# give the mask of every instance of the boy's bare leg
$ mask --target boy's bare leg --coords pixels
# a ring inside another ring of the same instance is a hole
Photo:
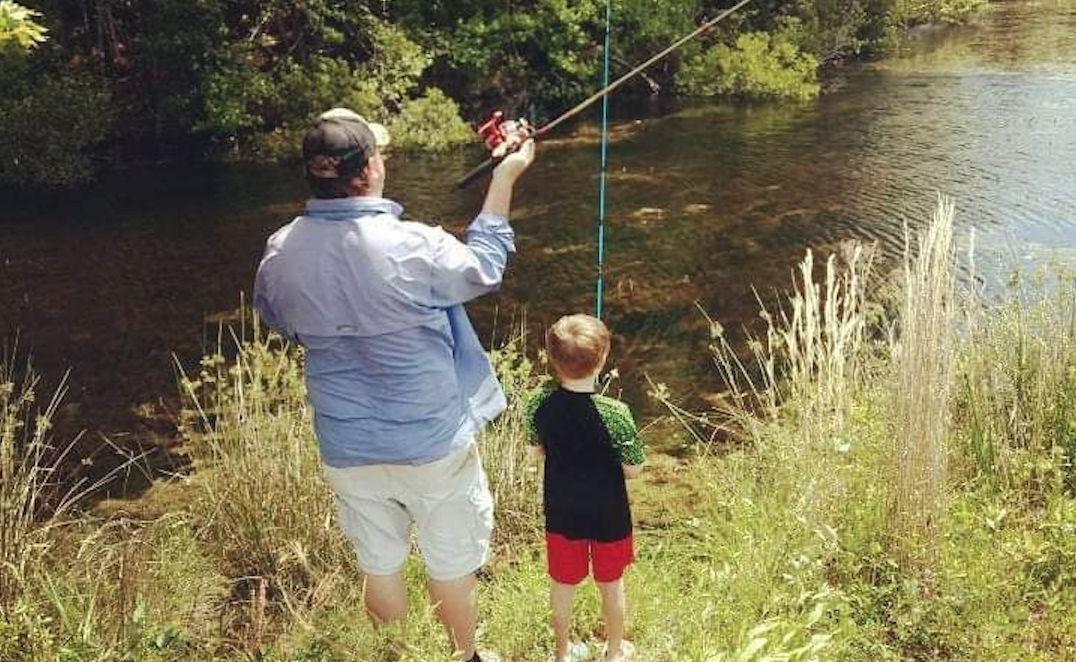
[[[477,617],[477,580],[473,573],[454,580],[430,580],[428,588],[438,616],[447,629],[451,640],[464,661],[470,660],[475,652],[475,633]]]
[[[555,650],[554,661],[559,662],[567,658],[568,654],[572,606],[576,586],[552,581],[550,595],[551,621],[555,637]]]
[[[390,622],[405,620],[407,613],[407,595],[405,582],[402,573],[391,575],[366,575],[364,579],[364,599],[367,610],[375,624],[382,624]]]
[[[622,578],[612,582],[605,583],[597,582],[602,601],[602,609],[606,633],[607,646],[605,658],[605,662],[619,662],[624,659],[623,644],[625,608],[625,593]]]

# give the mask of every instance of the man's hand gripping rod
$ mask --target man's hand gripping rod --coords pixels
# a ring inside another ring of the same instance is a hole
[[[538,134],[530,123],[524,118],[517,120],[503,120],[503,112],[497,110],[487,122],[480,126],[477,132],[483,139],[485,145],[492,153],[491,157],[469,172],[455,184],[457,188],[463,188],[473,181],[499,164],[508,154],[517,150],[528,139],[536,139]]]
[[[541,139],[556,126],[577,114],[645,69],[663,58],[687,42],[711,28],[753,0],[740,0],[737,4],[724,11],[715,18],[704,23],[691,33],[683,37],[664,50],[650,58],[560,116],[535,131],[525,119],[504,121],[502,111],[495,112],[491,118],[479,128],[478,132],[485,140],[487,148],[494,150],[494,155],[473,169],[456,182],[456,188],[461,189],[498,165],[508,153],[519,148],[524,140],[508,140],[514,135],[526,132],[524,138]],[[508,144],[498,155],[496,149],[503,144]]]

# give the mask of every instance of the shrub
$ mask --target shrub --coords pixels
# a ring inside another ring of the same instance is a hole
[[[474,130],[460,118],[457,105],[438,88],[431,88],[421,97],[409,101],[404,104],[400,113],[393,118],[389,124],[393,139],[393,144],[405,148],[412,147],[433,150],[443,150],[451,146],[469,142],[474,139]]]
[[[305,64],[289,61],[282,63],[268,85],[264,98],[257,99],[263,106],[249,111],[251,117],[264,116],[270,118],[265,122],[266,132],[254,135],[254,147],[260,157],[269,159],[294,158],[299,155],[302,135],[316,115],[333,107],[346,107],[374,121],[380,119],[383,108],[376,81],[363,76],[345,60],[316,54]]]
[[[65,187],[89,181],[95,173],[95,166],[90,157],[90,150],[108,136],[112,129],[112,105],[108,83],[102,78],[92,74],[73,73],[60,75],[44,74],[39,79],[24,82],[24,94],[4,95],[0,99],[0,184],[19,186]]]
[[[272,92],[272,82],[270,76],[261,70],[254,61],[254,53],[248,48],[240,45],[231,47],[219,67],[209,72],[202,82],[205,118],[197,127],[221,137],[234,138],[247,131],[262,126],[265,119],[258,111]]]
[[[986,0],[940,0],[933,2],[920,2],[916,0],[896,0],[892,5],[890,11],[891,20],[899,25],[908,26],[925,23],[940,22],[958,24],[966,22],[979,9],[986,4]]]
[[[252,142],[259,157],[271,159],[294,158],[298,155],[301,138],[313,117],[332,107],[347,107],[372,120],[386,122],[394,127],[394,140],[404,147],[443,148],[470,138],[470,131],[460,118],[456,104],[435,87],[416,99],[411,94],[432,58],[426,51],[406,37],[402,30],[386,23],[372,23],[372,57],[356,66],[347,57],[316,54],[304,61],[284,59],[269,73],[258,66],[253,52],[242,46],[234,47],[235,55],[207,77],[204,91],[207,119],[204,126],[220,138],[232,139],[254,133]]]
[[[681,92],[703,96],[734,95],[752,98],[779,97],[801,100],[809,99],[817,95],[820,89],[817,80],[818,61],[813,55],[799,51],[786,31],[771,35],[763,32],[748,32],[740,35],[733,46],[719,44],[686,61],[677,78],[677,85]]]
[[[597,82],[601,69],[599,34],[604,30],[604,3],[596,0],[537,0],[525,11],[467,11],[460,14],[456,25],[450,28],[450,41],[444,46],[444,55],[451,70],[461,78],[467,94],[473,98],[502,100],[506,111],[514,115],[532,103],[543,105],[545,110],[581,97]]]

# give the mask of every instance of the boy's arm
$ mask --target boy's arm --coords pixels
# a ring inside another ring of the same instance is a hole
[[[645,451],[629,407],[624,403],[610,398],[605,401],[602,414],[603,420],[607,428],[612,444],[618,451],[623,469],[626,478],[634,478],[641,474],[645,461]]]
[[[541,440],[538,434],[535,419],[538,408],[550,393],[549,388],[542,388],[533,392],[528,398],[526,405],[526,444],[528,456],[533,457],[544,457],[545,453]]]

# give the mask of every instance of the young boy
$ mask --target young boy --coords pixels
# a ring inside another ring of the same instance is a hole
[[[568,643],[572,602],[575,588],[591,571],[599,588],[606,631],[605,662],[621,662],[631,655],[632,645],[623,639],[625,599],[622,577],[624,569],[634,560],[631,518],[625,479],[640,474],[645,457],[629,407],[624,403],[595,393],[597,378],[607,359],[611,333],[601,321],[586,314],[564,316],[548,330],[546,340],[551,364],[559,385],[539,392],[528,402],[531,454],[544,457],[544,503],[549,573],[552,580],[550,602],[556,643],[555,662],[572,662],[586,656],[585,646]]]

